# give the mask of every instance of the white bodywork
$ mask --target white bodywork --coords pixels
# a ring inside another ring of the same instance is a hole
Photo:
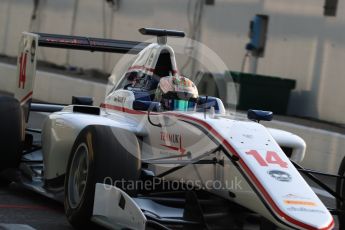
[[[288,147],[293,149],[290,159],[294,161],[295,162],[300,163],[304,159],[306,148],[306,144],[304,140],[298,136],[289,132],[288,132],[281,130],[270,128],[268,128],[268,129],[270,133],[278,144],[282,147]]]
[[[42,132],[42,138],[44,165],[44,179],[53,179],[65,174],[68,160],[74,141],[82,129],[89,125],[100,125],[123,128],[135,133],[142,141],[141,146],[142,160],[150,162],[150,169],[157,175],[177,165],[186,164],[187,166],[165,177],[170,180],[188,180],[200,182],[200,186],[217,195],[248,208],[272,221],[278,226],[284,228],[311,229],[332,229],[334,225],[333,217],[302,177],[279,146],[288,147],[293,149],[291,158],[296,161],[301,161],[305,153],[305,144],[302,139],[290,133],[272,129],[268,130],[260,124],[250,121],[237,120],[235,116],[226,116],[222,101],[216,99],[219,109],[217,114],[211,110],[207,113],[199,112],[152,112],[133,110],[133,102],[136,98],[132,91],[123,89],[116,89],[115,85],[107,97],[99,115],[82,114],[73,112],[73,106],[67,106],[63,111],[51,114],[45,122]],[[105,216],[109,223],[113,223],[117,226],[129,226],[128,216],[124,218],[125,213],[119,213],[116,206],[105,206],[105,203],[116,203],[122,191],[108,193],[100,188],[104,185],[97,185],[94,212],[95,217],[99,223],[105,220],[96,216]],[[128,71],[136,70],[146,74],[153,74],[159,55],[162,50],[169,52],[171,60],[171,71],[173,75],[178,72],[173,49],[166,45],[152,44],[139,53],[137,58]],[[224,164],[205,164],[197,165],[189,164],[202,158],[209,159],[215,159]],[[240,186],[227,186],[219,188],[209,186],[209,182],[219,181],[224,186],[240,180]],[[138,211],[134,215],[138,216],[135,226],[141,229],[144,219]],[[139,210],[129,197],[124,196],[132,206],[133,210]],[[161,158],[172,157],[176,155],[180,156],[168,161]],[[154,126],[147,121],[149,115],[152,122],[161,126]],[[235,195],[230,198],[229,191]],[[211,152],[220,147],[219,151]]]
[[[110,229],[128,229],[145,230],[146,224],[146,217],[142,212],[139,206],[124,192],[118,188],[110,185],[106,185],[97,183],[95,189],[95,196],[93,214],[92,220]]]
[[[266,217],[281,227],[286,228],[285,222],[291,227],[310,229],[328,229],[333,226],[333,219],[329,212],[291,163],[274,139],[273,134],[283,146],[294,148],[293,158],[302,160],[305,149],[305,143],[299,138],[289,133],[277,130],[268,130],[260,124],[254,122],[233,120],[222,115],[213,115],[207,114],[206,120],[203,113],[184,114],[175,112],[151,114],[153,122],[164,122],[162,128],[150,125],[147,121],[147,113],[123,107],[113,100],[108,100],[113,104],[106,104],[107,108],[103,110],[100,116],[81,114],[71,112],[71,108],[67,107],[64,111],[50,115],[44,125],[43,134],[43,141],[44,161],[46,169],[45,174],[46,179],[51,179],[65,173],[67,161],[74,141],[81,129],[88,125],[97,124],[125,128],[143,137],[142,152],[142,159],[152,159],[181,154],[179,147],[183,147],[187,151],[192,153],[192,160],[216,148],[219,143],[223,143],[230,155],[235,155],[239,157],[239,171],[230,160],[220,153],[216,156],[225,160],[224,167],[212,165],[188,166],[166,177],[172,180],[181,179],[199,181],[205,186],[211,181],[221,181],[225,184],[238,180],[243,181],[241,190],[232,187],[222,190],[210,188],[211,192],[244,206]],[[256,150],[265,160],[265,154],[270,151],[276,153],[281,161],[287,164],[286,169],[274,163],[277,159],[273,157],[270,164],[263,166],[251,155],[247,154],[250,150]],[[183,143],[172,143],[167,140],[162,140],[162,132],[181,135]],[[291,177],[291,181],[280,181],[268,174],[273,170],[286,172]],[[152,170],[157,174],[167,170],[167,165],[157,163]],[[188,157],[182,157],[175,161],[171,161],[171,167],[183,162]],[[227,195],[229,190],[235,194],[237,198],[231,198]],[[210,133],[212,137],[205,135],[205,129]],[[258,190],[253,192],[253,187]],[[279,217],[281,222],[276,222]],[[164,145],[175,148],[164,147]]]

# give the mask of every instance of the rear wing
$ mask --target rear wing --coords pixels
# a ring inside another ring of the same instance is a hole
[[[22,107],[26,122],[28,120],[29,112],[32,99],[34,82],[36,76],[37,46],[46,47],[67,49],[82,50],[94,52],[124,53],[137,54],[150,44],[133,41],[131,41],[108,39],[76,36],[40,33],[33,33],[23,32],[20,40],[18,53],[17,66],[17,72],[16,76],[17,80],[17,84],[14,91],[15,97],[20,103]]]
[[[38,45],[43,47],[47,47],[69,49],[82,50],[94,52],[95,51],[101,52],[120,53],[126,53],[137,54],[147,46],[150,44],[148,43],[143,43],[134,41],[130,41],[109,39],[97,38],[77,36],[61,35],[54,34],[36,33],[39,37],[38,38]]]

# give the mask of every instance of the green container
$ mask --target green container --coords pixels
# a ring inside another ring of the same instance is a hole
[[[295,80],[285,79],[277,77],[250,74],[238,72],[229,71],[224,74],[205,73],[198,85],[199,93],[201,95],[215,96],[221,98],[227,107],[232,107],[236,106],[236,109],[242,110],[255,109],[267,110],[272,111],[276,114],[286,114],[291,90],[295,88],[296,82]],[[232,89],[236,89],[236,92],[230,92],[228,85],[235,85],[235,87],[229,87]],[[232,94],[236,93],[237,97]],[[232,100],[234,97],[237,101]]]
[[[272,111],[276,114],[286,114],[291,90],[295,88],[296,82],[295,80],[287,79],[276,77],[260,75],[256,75],[245,73],[235,72],[229,71],[235,84],[238,84],[239,88],[237,109],[242,110],[246,110],[251,108],[256,109],[267,110]]]

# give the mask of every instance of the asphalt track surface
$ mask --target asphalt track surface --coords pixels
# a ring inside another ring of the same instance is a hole
[[[69,224],[64,214],[63,205],[54,201],[19,187],[12,183],[9,187],[4,188],[0,188],[0,222],[7,224],[20,224],[27,225],[35,229],[42,230],[48,229],[51,230],[69,230],[74,229]],[[17,226],[12,226],[13,229],[21,229]],[[2,227],[0,225],[0,229],[6,229],[6,226]]]
[[[13,183],[10,186],[0,187],[0,230],[4,229],[17,230],[30,230],[34,229],[41,230],[69,230],[73,229],[69,224],[65,217],[63,205],[55,201],[22,188]],[[41,114],[33,113],[29,122],[29,126],[33,128],[40,128],[45,115]],[[327,207],[335,207],[335,202],[327,193],[317,190],[322,192],[321,198]],[[323,181],[327,183],[329,186],[334,187],[335,182],[323,178]],[[335,216],[336,228],[334,229],[338,229],[338,221]],[[256,227],[251,227],[247,229],[259,229]],[[318,186],[312,185],[314,187]]]
[[[68,222],[65,216],[63,204],[57,202],[28,190],[22,188],[14,183],[13,182],[10,186],[0,187],[0,229],[8,229],[21,230],[23,226],[12,225],[1,225],[2,224],[21,224],[26,225],[38,230],[69,230],[73,229]],[[33,113],[28,125],[33,128],[40,128],[45,115]]]

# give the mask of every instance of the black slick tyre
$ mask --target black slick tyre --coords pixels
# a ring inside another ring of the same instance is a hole
[[[0,158],[1,156],[0,165],[0,171],[1,175],[3,174],[5,170],[18,167],[22,154],[22,144],[24,123],[21,110],[20,104],[17,99],[7,96],[0,95],[0,152]],[[11,182],[3,176],[1,176],[0,180],[0,185],[5,185]]]
[[[95,187],[96,183],[114,184],[115,181],[119,181],[123,179],[127,181],[135,181],[139,179],[141,169],[140,152],[138,140],[134,134],[126,130],[104,126],[95,125],[93,126],[88,126],[82,130],[76,139],[70,155],[66,172],[65,185],[65,197],[64,201],[65,209],[65,213],[70,223],[77,229],[88,229],[96,226],[90,221],[92,214],[94,201]],[[116,186],[119,187],[130,195],[135,195],[136,191],[132,190],[128,190],[124,187]]]

